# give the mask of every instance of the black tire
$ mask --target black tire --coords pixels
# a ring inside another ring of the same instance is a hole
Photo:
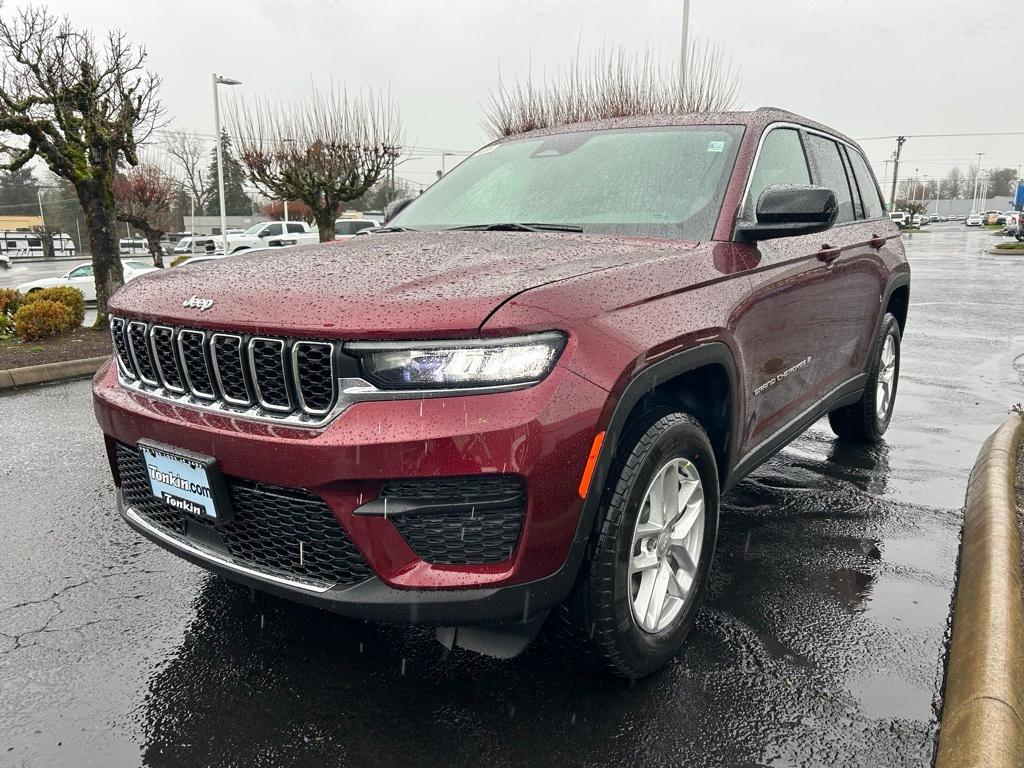
[[[888,427],[893,413],[898,386],[901,354],[900,350],[901,334],[898,321],[890,312],[883,316],[880,330],[872,352],[867,382],[862,397],[855,403],[832,411],[828,415],[830,425],[834,433],[841,439],[853,442],[873,442],[881,439]],[[878,414],[878,383],[881,370],[882,356],[888,337],[894,338],[895,348],[895,368],[891,384],[891,391],[884,416]]]
[[[595,523],[592,539],[572,593],[563,605],[553,613],[550,626],[556,639],[567,652],[593,667],[633,680],[658,670],[680,650],[700,607],[712,562],[719,520],[719,486],[715,457],[709,439],[697,420],[685,413],[662,410],[641,416],[628,426],[618,446]],[[704,491],[704,533],[692,591],[678,616],[660,632],[653,634],[642,629],[634,618],[627,586],[628,563],[633,544],[633,531],[651,480],[661,467],[674,458],[687,458],[698,471]]]

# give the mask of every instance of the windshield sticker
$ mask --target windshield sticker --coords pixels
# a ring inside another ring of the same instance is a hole
[[[718,141],[710,141],[706,151],[709,152],[718,153],[723,152],[725,143],[725,142],[720,140]]]

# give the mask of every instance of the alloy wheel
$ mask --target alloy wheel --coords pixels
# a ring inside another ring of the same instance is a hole
[[[704,536],[705,520],[704,492],[699,473],[693,463],[683,458],[675,458],[663,465],[655,475],[647,490],[635,525],[630,549],[627,587],[633,618],[641,629],[652,634],[662,632],[672,624],[693,597]]]
[[[881,357],[877,379],[876,400],[876,407],[878,419],[883,422],[887,417],[892,400],[896,371],[896,341],[894,335],[890,333],[886,338]]]

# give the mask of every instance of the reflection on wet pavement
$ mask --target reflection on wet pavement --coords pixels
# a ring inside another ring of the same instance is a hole
[[[246,590],[179,561],[135,535],[117,518],[85,381],[0,398],[7,427],[23,437],[18,451],[0,455],[4,535],[0,555],[0,763],[16,765],[454,765],[921,766],[931,760],[966,475],[981,442],[1021,390],[1012,362],[1024,349],[1015,307],[1024,293],[1024,270],[978,256],[984,234],[953,229],[910,242],[914,284],[896,415],[884,445],[841,447],[822,422],[725,497],[717,558],[707,601],[685,650],[664,672],[632,685],[589,674],[542,642],[516,661],[501,662],[438,646],[430,630],[366,625],[275,599],[255,605]]]

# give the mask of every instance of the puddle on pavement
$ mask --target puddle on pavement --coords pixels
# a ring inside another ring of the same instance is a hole
[[[927,720],[932,717],[931,697],[932,693],[931,687],[919,685],[902,678],[895,670],[880,670],[867,676],[849,678],[846,683],[849,691],[857,698],[860,710],[867,717],[877,719],[890,719]]]

